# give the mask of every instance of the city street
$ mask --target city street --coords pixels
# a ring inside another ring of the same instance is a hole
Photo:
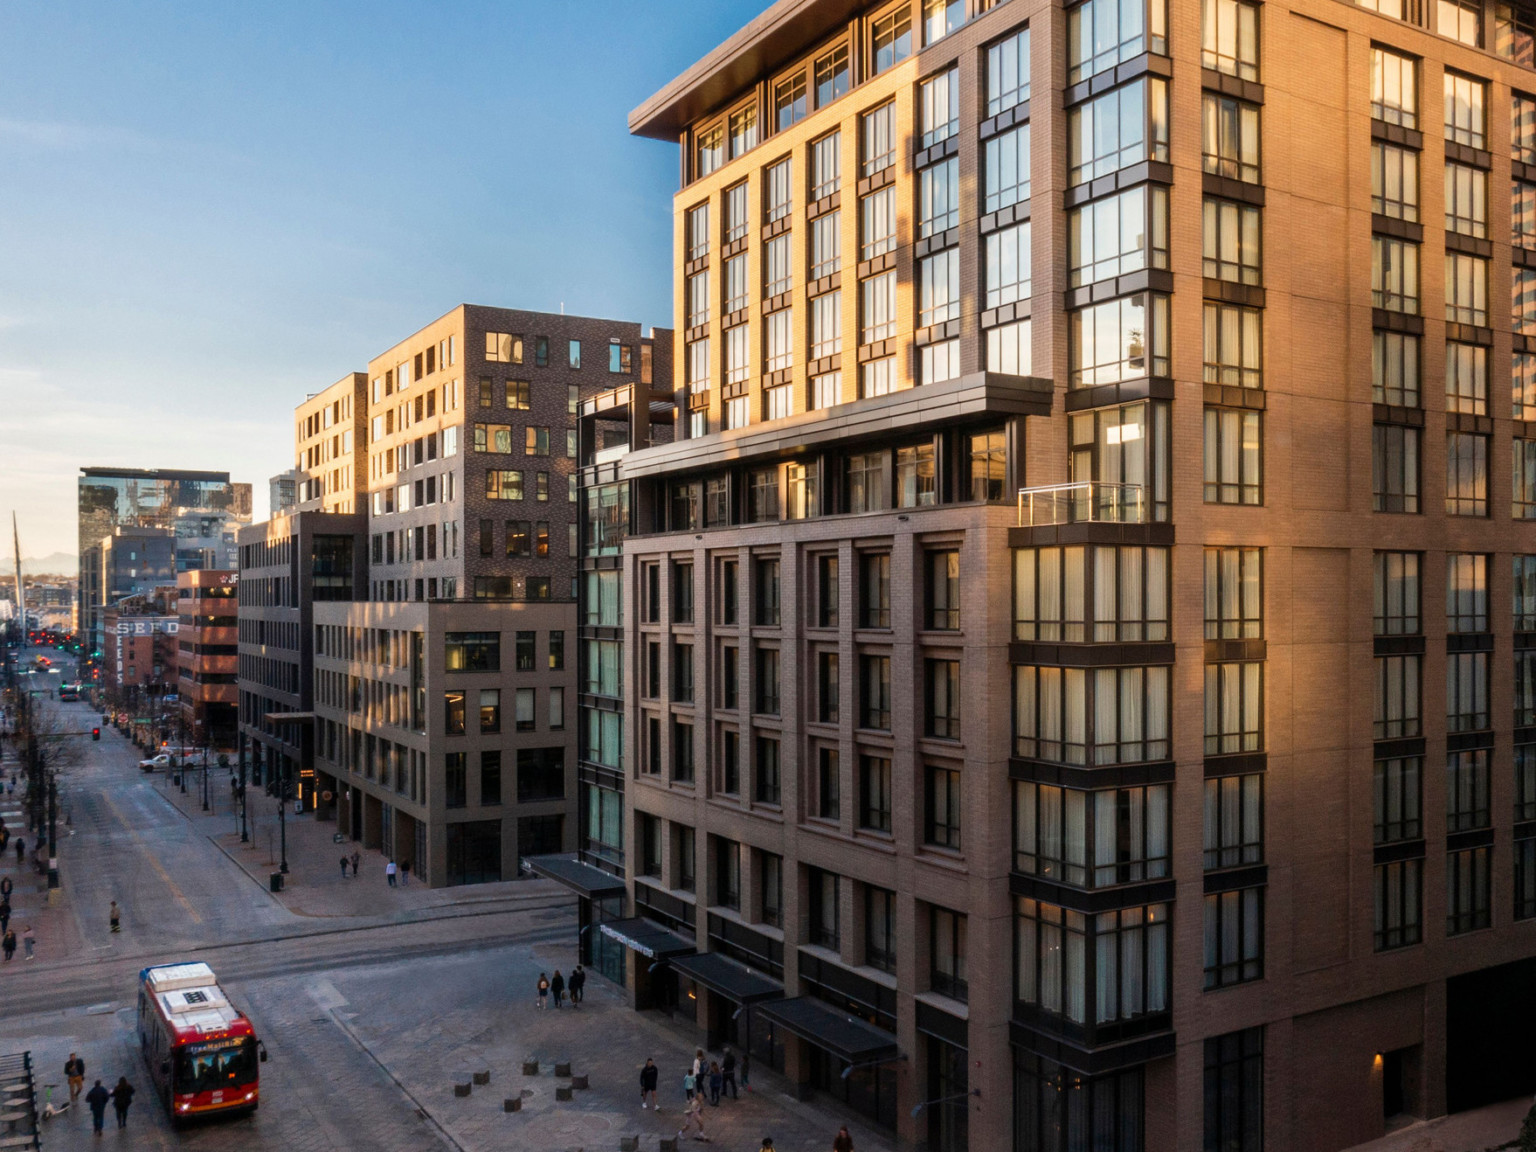
[[[274,801],[253,789],[249,809],[256,831],[247,845],[239,842],[227,771],[210,772],[211,814],[203,814],[195,773],[184,796],[164,775],[139,772],[139,751],[108,727],[99,742],[76,739],[82,762],[60,776],[61,900],[50,907],[41,877],[20,871],[13,851],[0,866],[15,882],[13,927],[34,926],[37,960],[17,958],[0,968],[0,1053],[31,1049],[42,1084],[64,1085],[63,1063],[73,1050],[87,1062],[87,1084],[126,1075],[140,1090],[126,1134],[107,1137],[150,1148],[395,1149],[618,1149],[621,1136],[639,1136],[649,1152],[681,1122],[681,1082],[693,1039],[625,1006],[620,989],[594,976],[581,1010],[537,1012],[532,992],[539,971],[569,970],[575,911],[564,890],[540,880],[439,890],[388,888],[377,853],[363,853],[362,878],[341,880],[331,826],[300,817],[289,821],[290,884],[280,898],[267,891],[269,826],[275,831]],[[133,1031],[137,972],[148,963],[205,959],[237,1005],[250,1015],[272,1058],[262,1068],[262,1106],[256,1116],[174,1131],[152,1094]],[[704,1117],[715,1146],[755,1152],[764,1133],[781,1149],[821,1152],[845,1118],[786,1096],[783,1086],[756,1075],[755,1090]],[[91,1147],[90,1115],[78,1105],[44,1127],[45,1148]],[[661,1066],[663,1115],[637,1109],[636,1077],[647,1055]],[[569,1102],[556,1102],[553,1063],[569,1060],[593,1085]],[[84,704],[55,704],[70,730],[89,732],[101,719]],[[19,792],[0,798],[0,810],[13,830],[26,825]],[[452,1087],[488,1070],[491,1083],[460,1099]],[[889,1145],[854,1126],[860,1152],[882,1152]],[[122,933],[110,934],[107,913],[114,899],[123,911]],[[539,1076],[521,1075],[527,1057],[541,1060]],[[508,1096],[524,1100],[520,1113],[502,1111]],[[10,750],[2,766],[6,780],[17,765]]]

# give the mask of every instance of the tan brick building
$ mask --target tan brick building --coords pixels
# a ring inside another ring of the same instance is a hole
[[[1536,1025],[1536,533],[1536,375],[1536,99],[1536,17],[1522,6],[1221,0],[1181,3],[782,0],[632,113],[631,131],[680,144],[682,189],[674,199],[679,439],[624,455],[617,473],[632,486],[624,571],[626,857],[636,913],[707,956],[630,964],[641,1002],[696,1007],[700,1027],[929,1149],[1335,1149],[1377,1136],[1400,1116],[1428,1116],[1536,1089],[1526,1038]]]
[[[205,569],[177,573],[179,694],[183,729],[188,745],[232,751],[238,742],[238,571]]]
[[[295,503],[298,509],[351,514],[361,510],[357,507],[358,493],[366,491],[366,476],[358,473],[359,450],[366,444],[367,374],[356,371],[308,398],[295,410],[296,473]]]

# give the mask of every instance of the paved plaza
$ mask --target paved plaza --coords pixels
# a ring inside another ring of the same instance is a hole
[[[530,880],[444,890],[387,887],[379,854],[362,852],[362,877],[342,879],[333,827],[304,816],[288,820],[288,884],[279,896],[267,886],[277,858],[275,801],[251,791],[245,843],[240,840],[227,771],[210,770],[210,812],[203,812],[200,773],[189,775],[185,795],[170,779],[137,771],[138,751],[108,729],[99,743],[83,742],[84,763],[67,771],[61,801],[63,889],[51,904],[41,879],[8,853],[0,869],[15,882],[13,927],[34,926],[37,959],[0,966],[0,1052],[32,1050],[42,1084],[63,1084],[62,1065],[72,1051],[85,1058],[88,1084],[125,1075],[141,1089],[126,1130],[93,1140],[88,1112],[74,1107],[44,1127],[47,1150],[98,1147],[321,1150],[527,1149],[531,1152],[617,1152],[622,1137],[639,1137],[643,1152],[656,1152],[682,1121],[682,1078],[696,1041],[682,1027],[626,1007],[621,989],[593,975],[582,1009],[537,1010],[532,990],[539,971],[570,970],[576,919],[569,894],[549,882]],[[132,1028],[137,971],[148,963],[205,958],[256,1026],[272,1057],[262,1068],[262,1107],[254,1117],[173,1131],[149,1087]],[[756,1152],[765,1133],[785,1152],[825,1152],[840,1123],[850,1123],[859,1152],[890,1152],[893,1146],[823,1101],[797,1102],[781,1078],[755,1069],[752,1090],[704,1113],[712,1148]],[[638,1069],[648,1055],[660,1065],[662,1114],[638,1108]],[[554,1064],[568,1061],[591,1085],[560,1102]],[[0,812],[13,829],[25,824],[19,793],[0,795]],[[123,932],[109,933],[106,912],[114,899],[123,910]],[[491,1080],[459,1098],[453,1088],[485,1071]],[[84,727],[92,722],[84,706],[67,706]],[[538,1059],[539,1075],[523,1076],[523,1060]],[[519,1112],[503,1111],[508,1097],[522,1101]]]

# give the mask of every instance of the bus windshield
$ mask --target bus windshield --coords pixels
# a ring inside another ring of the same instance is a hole
[[[189,1046],[177,1051],[176,1058],[174,1092],[178,1094],[190,1094],[229,1089],[256,1082],[258,1066],[254,1039],[247,1039]]]

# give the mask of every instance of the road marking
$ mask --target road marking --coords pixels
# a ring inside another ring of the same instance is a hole
[[[201,924],[203,919],[177,886],[155,855],[147,846],[136,830],[125,820],[107,794],[103,791],[99,796],[118,822],[132,839],[172,893],[174,899],[180,904],[195,923]]]

